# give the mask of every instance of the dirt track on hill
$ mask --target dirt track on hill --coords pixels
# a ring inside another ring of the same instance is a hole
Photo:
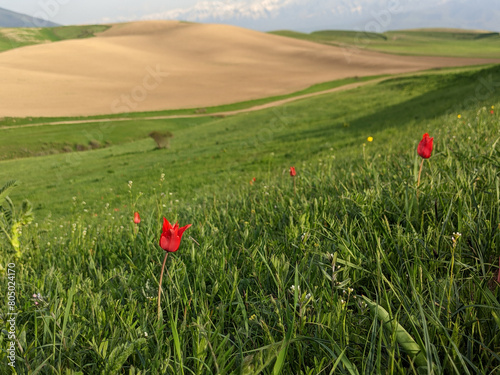
[[[0,117],[55,117],[86,116],[138,112],[191,108],[202,108],[292,93],[319,83],[351,77],[412,72],[433,68],[494,63],[500,63],[500,60],[457,58],[399,56],[358,49],[351,50],[283,37],[226,25],[195,24],[172,21],[147,21],[138,23],[118,24],[94,38],[65,41],[19,48],[0,53]]]
[[[98,119],[61,121],[32,124],[27,124],[15,126],[8,126],[0,127],[0,130],[5,129],[11,129],[27,127],[52,126],[63,125],[108,122],[115,122],[137,120],[157,120],[183,118],[209,117],[228,116],[271,108],[286,104],[298,100],[331,93],[350,90],[353,89],[370,84],[375,84],[394,77],[386,77],[363,82],[349,84],[335,88],[313,93],[306,94],[285,99],[275,101],[260,105],[238,110],[229,111],[206,114],[176,115],[167,115],[144,117],[130,117],[110,118]]]

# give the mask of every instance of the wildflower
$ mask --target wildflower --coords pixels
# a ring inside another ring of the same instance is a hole
[[[418,200],[419,193],[418,188],[420,184],[421,173],[422,171],[424,160],[430,158],[433,148],[433,141],[434,137],[430,138],[428,133],[424,133],[423,137],[418,146],[417,151],[418,155],[422,157],[422,161],[420,165],[417,183],[417,198]]]
[[[460,119],[462,117],[461,114],[458,114],[457,118]]]
[[[489,112],[493,115],[494,114],[494,110],[492,110]]]
[[[133,181],[128,181],[128,185],[129,189],[133,189],[132,188]]]
[[[368,142],[373,142],[373,137],[369,136],[367,139]]]
[[[163,218],[163,224],[162,233],[159,242],[161,248],[166,251],[165,257],[162,266],[159,283],[158,296],[158,319],[160,319],[161,294],[162,288],[161,289],[163,275],[166,262],[169,253],[177,251],[179,247],[183,233],[187,229],[191,226],[191,223],[181,228],[180,229],[177,222],[173,227],[166,218]]]
[[[185,230],[189,228],[192,224],[189,224],[181,228],[180,229],[177,222],[173,227],[166,218],[164,218],[163,228],[159,243],[160,247],[164,250],[168,252],[175,252],[178,250],[181,240],[183,234]]]
[[[134,215],[134,222],[135,224],[139,224],[141,221],[141,220],[140,216],[138,212],[135,212]]]
[[[434,137],[430,138],[428,133],[424,133],[423,137],[418,146],[417,151],[418,155],[425,159],[427,159],[431,156],[433,148],[433,141]]]
[[[296,173],[295,167],[291,166],[293,167],[290,167],[290,175],[292,178],[293,182],[294,194],[296,194],[296,183],[295,179]]]
[[[462,234],[458,232],[454,232],[452,238],[452,242],[453,248],[455,248],[457,244],[458,239],[462,236]]]

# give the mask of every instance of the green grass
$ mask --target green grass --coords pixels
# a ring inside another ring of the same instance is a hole
[[[17,207],[25,196],[34,202],[36,222],[22,230],[22,258],[15,259],[5,241],[1,248],[2,266],[16,262],[18,373],[65,374],[135,373],[148,374],[271,374],[418,374],[426,363],[437,374],[496,374],[500,365],[500,309],[497,276],[500,251],[499,115],[489,113],[492,105],[500,109],[500,94],[494,85],[483,91],[481,81],[500,82],[499,66],[480,71],[446,72],[396,78],[375,85],[303,100],[278,108],[224,118],[189,123],[157,121],[157,125],[175,133],[170,150],[154,150],[153,142],[137,132],[124,142],[117,123],[115,144],[103,150],[0,161],[0,181],[16,178],[23,182],[10,196]],[[182,225],[193,223],[185,234],[178,252],[169,256],[163,282],[162,319],[157,321],[156,297],[163,252],[157,245],[163,216]],[[424,163],[422,181],[417,194],[418,157],[415,149],[425,131],[436,139],[432,157]],[[297,168],[296,193],[287,169],[292,164]],[[135,235],[132,212],[139,211],[143,219]],[[1,299],[0,313],[6,327],[6,298]],[[364,302],[363,296],[379,303],[383,310]],[[0,362],[7,367],[6,353],[0,352]],[[8,346],[6,336],[0,335],[1,348]],[[42,301],[29,297],[40,292]],[[412,350],[417,344],[421,351],[417,356]],[[6,289],[7,280],[4,274],[0,279]],[[123,134],[133,129],[126,123]]]
[[[0,28],[0,52],[6,51],[12,49],[26,46],[53,42],[71,39],[80,39],[94,37],[96,33],[103,32],[111,27],[107,25],[84,25],[80,26],[65,26],[46,28]]]
[[[424,30],[414,30],[390,31],[383,33],[374,33],[358,31],[344,31],[330,30],[313,32],[308,34],[285,30],[272,32],[272,34],[301,39],[331,45],[340,46],[347,49],[366,49],[395,54],[410,55],[444,56],[455,57],[500,58],[500,34],[493,32],[489,33],[485,32],[438,30]]]

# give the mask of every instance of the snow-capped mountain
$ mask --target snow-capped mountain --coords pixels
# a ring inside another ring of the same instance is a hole
[[[500,31],[500,0],[422,0],[418,1],[410,0],[247,0],[218,0],[212,1],[202,0],[191,7],[150,14],[140,19],[175,19],[195,22],[216,23],[226,23],[259,30],[293,29],[300,31],[308,31],[322,29],[358,29],[370,31],[382,31],[390,29],[425,27],[452,27],[482,29]]]

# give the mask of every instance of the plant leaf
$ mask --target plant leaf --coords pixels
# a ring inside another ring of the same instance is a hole
[[[0,189],[0,205],[2,205],[10,190],[11,190],[18,185],[17,181],[15,180],[10,180],[1,188]]]
[[[393,318],[389,314],[384,308],[364,296],[363,298],[370,308],[371,312],[381,320],[382,320],[384,327],[396,333],[396,340],[410,357],[414,360],[418,367],[428,367],[427,359],[422,349],[405,329]]]

